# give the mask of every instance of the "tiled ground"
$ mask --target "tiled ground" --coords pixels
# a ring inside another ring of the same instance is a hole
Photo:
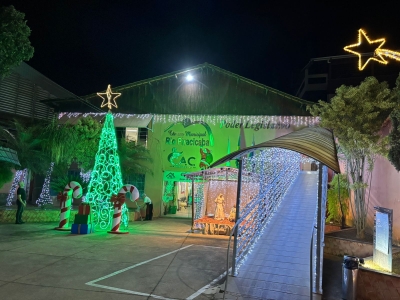
[[[198,290],[210,283],[224,272],[227,242],[227,237],[206,237],[186,232],[191,228],[191,220],[175,219],[154,219],[153,221],[133,222],[130,227],[130,235],[116,235],[100,232],[88,235],[73,235],[69,233],[53,230],[55,223],[0,224],[0,299],[15,300],[46,299],[78,299],[92,300],[113,299],[117,300],[134,299],[185,299],[191,296],[196,299],[209,299]]]
[[[310,173],[302,172],[296,180],[281,204],[269,226],[261,237],[246,261],[241,267],[237,277],[229,277],[227,295],[231,294],[234,299],[238,292],[241,296],[239,299],[280,299],[289,300],[294,299],[303,300],[309,300],[309,277],[310,273],[309,260],[311,229],[313,224],[317,201],[317,172]]]

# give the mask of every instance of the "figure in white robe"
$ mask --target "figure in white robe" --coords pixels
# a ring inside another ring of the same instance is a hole
[[[225,218],[224,206],[225,202],[223,194],[219,194],[217,198],[215,200],[216,206],[214,218],[216,220],[224,220]]]

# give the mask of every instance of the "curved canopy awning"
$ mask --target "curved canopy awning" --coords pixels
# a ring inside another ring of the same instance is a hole
[[[236,159],[248,153],[261,148],[270,148],[275,147],[294,151],[308,156],[316,160],[325,165],[337,173],[340,173],[340,169],[337,156],[337,152],[335,143],[333,133],[327,129],[318,127],[311,128],[305,128],[271,140],[233,152],[218,160],[209,167],[212,168],[231,160]]]

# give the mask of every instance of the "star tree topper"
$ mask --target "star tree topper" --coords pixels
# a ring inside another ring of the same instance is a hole
[[[108,107],[111,111],[113,105],[116,109],[118,107],[115,100],[120,96],[121,96],[121,93],[113,93],[111,89],[111,85],[109,84],[107,89],[105,93],[97,93],[97,95],[101,97],[103,100],[101,107],[108,106]],[[104,97],[103,96],[103,95],[107,97],[107,99]]]
[[[385,38],[381,38],[376,40],[370,40],[366,33],[363,29],[359,29],[358,34],[358,43],[354,44],[344,47],[345,51],[352,53],[358,56],[359,60],[358,63],[358,67],[360,71],[364,69],[369,62],[369,61],[373,60],[386,65],[388,62],[383,56],[400,62],[400,52],[395,51],[388,49],[383,49],[381,48],[386,42]],[[363,65],[362,60],[362,53],[352,50],[362,44],[364,38],[369,44],[378,44],[377,48],[374,51],[374,56],[369,58]]]

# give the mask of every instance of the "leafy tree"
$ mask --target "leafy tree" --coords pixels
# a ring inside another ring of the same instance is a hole
[[[33,57],[34,49],[30,44],[29,37],[31,32],[30,28],[26,25],[26,21],[24,20],[25,14],[18,11],[12,6],[2,7],[0,9],[0,78],[3,78],[9,74],[12,68],[18,65],[23,61],[26,61]]]
[[[118,152],[120,159],[123,182],[127,182],[127,178],[135,174],[140,174],[151,173],[151,169],[146,165],[152,162],[149,151],[144,146],[136,144],[136,142],[123,139],[121,139],[118,148]]]
[[[93,168],[95,157],[97,151],[101,130],[101,124],[89,116],[81,119],[74,125],[71,124],[59,125],[57,120],[53,120],[49,123],[45,125],[42,134],[44,142],[44,147],[55,164],[53,172],[55,176],[64,176],[69,168],[72,162],[76,161],[81,169],[88,170]]]
[[[392,124],[392,129],[389,135],[389,141],[390,147],[388,155],[389,160],[396,169],[398,171],[400,171],[400,110],[395,109],[391,114],[390,117]]]
[[[400,171],[400,109],[394,109],[391,114],[390,117],[392,125],[392,129],[389,135],[389,141],[390,147],[388,155],[389,160],[396,169],[398,171]],[[396,81],[396,88],[394,89],[397,95],[398,102],[400,99],[400,75]]]
[[[346,227],[345,226],[345,217],[348,212],[348,206],[349,192],[348,188],[349,184],[348,183],[346,174],[336,174],[330,183],[330,187],[327,194],[328,210],[329,215],[328,216],[327,221],[331,221],[337,223],[341,223],[342,228]]]
[[[89,116],[85,118],[81,118],[75,125],[68,125],[74,138],[74,142],[69,144],[69,163],[71,163],[74,159],[78,162],[80,167],[85,170],[89,170],[93,168],[98,147],[100,139],[100,135],[102,130],[102,125],[97,121]]]
[[[350,180],[350,187],[354,192],[354,202],[352,206],[352,211],[357,232],[357,236],[361,238],[365,237],[366,220],[369,202],[369,197],[366,199],[365,191],[371,179],[371,173],[373,168],[376,155],[381,155],[386,156],[388,151],[388,137],[382,137],[379,133],[383,123],[388,117],[390,113],[396,105],[396,97],[394,92],[390,90],[386,82],[379,83],[375,77],[368,77],[358,86],[353,87],[343,85],[336,90],[336,95],[332,98],[330,103],[321,100],[316,104],[308,108],[312,115],[320,117],[320,125],[333,130],[339,144],[339,148],[345,157]]]

